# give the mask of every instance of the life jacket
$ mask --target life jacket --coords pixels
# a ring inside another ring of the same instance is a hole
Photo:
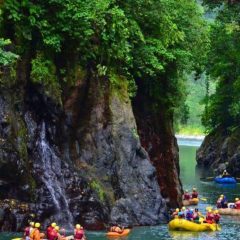
[[[51,226],[50,225],[47,229],[46,233],[47,237],[48,239],[51,233],[54,228]]]
[[[236,202],[235,205],[236,209],[240,209],[240,200]]]
[[[214,219],[215,221],[219,221],[220,219],[220,214],[214,214]]]
[[[186,214],[186,218],[187,220],[191,220],[193,217],[193,213],[191,212],[187,212]]]
[[[75,230],[74,239],[77,240],[81,240],[82,239],[84,235],[84,231],[81,229],[77,229]]]
[[[184,212],[178,212],[178,217],[181,218],[185,218],[185,216]]]
[[[198,198],[198,192],[193,192],[192,194],[192,198]]]
[[[58,233],[57,232],[53,227],[52,231],[49,232],[48,240],[49,239],[50,240],[54,240],[58,239]]]
[[[213,221],[214,220],[214,216],[211,212],[210,214],[207,214],[206,219],[208,221]]]
[[[191,197],[190,194],[186,193],[184,195],[184,200],[190,200]]]
[[[33,230],[30,234],[30,239],[33,240],[40,240],[40,233],[39,229],[36,228],[34,229]]]
[[[193,217],[194,220],[199,220],[199,216],[198,212],[194,212]]]
[[[24,231],[25,232],[25,236],[28,237],[30,236],[30,227],[26,227]]]
[[[217,201],[216,207],[217,205],[217,208],[221,208],[222,207],[221,200],[219,198]]]

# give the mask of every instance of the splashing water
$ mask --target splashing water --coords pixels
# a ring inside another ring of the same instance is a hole
[[[68,202],[66,198],[66,194],[64,190],[64,185],[65,185],[63,177],[61,177],[61,160],[50,146],[46,138],[46,129],[44,121],[41,128],[40,138],[38,142],[38,150],[41,158],[41,162],[43,171],[43,173],[40,177],[47,188],[50,194],[54,204],[56,213],[55,214],[55,221],[62,224],[66,227],[70,229],[73,225],[73,218],[69,208]]]

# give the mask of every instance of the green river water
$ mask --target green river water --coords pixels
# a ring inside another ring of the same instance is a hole
[[[238,196],[240,198],[240,184],[233,186],[225,186],[216,184],[212,182],[202,182],[198,179],[203,176],[211,176],[202,170],[195,167],[196,163],[195,158],[197,146],[200,142],[186,141],[180,141],[180,160],[181,178],[184,188],[191,190],[192,186],[197,187],[201,197],[206,198],[208,202],[201,201],[198,207],[201,212],[205,214],[205,208],[210,205],[214,205],[216,199],[220,194],[224,194],[231,200]],[[169,232],[166,224],[152,227],[137,227],[132,230],[129,236],[122,238],[118,238],[118,240],[163,240],[167,239],[182,240],[190,240],[194,239],[203,240],[235,240],[240,239],[240,217],[222,216],[221,223],[222,230],[218,232],[193,233],[187,232]],[[88,240],[106,240],[105,232],[87,232],[87,236]],[[19,235],[12,233],[0,233],[0,240],[8,240]]]

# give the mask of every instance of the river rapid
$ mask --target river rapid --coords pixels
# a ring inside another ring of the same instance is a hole
[[[229,200],[233,200],[236,197],[240,197],[240,184],[233,186],[227,186],[216,184],[212,182],[204,182],[200,181],[200,177],[208,176],[212,176],[212,174],[202,169],[197,168],[195,158],[197,149],[201,143],[200,139],[193,140],[185,139],[178,139],[180,155],[180,162],[181,176],[180,174],[184,189],[189,189],[190,191],[192,187],[197,187],[200,194],[200,198],[206,198],[207,202],[202,200],[198,206],[199,210],[204,213],[207,206],[214,205],[218,196],[221,194],[225,194]],[[137,227],[132,230],[129,236],[118,239],[125,240],[163,240],[167,239],[180,240],[190,240],[194,239],[203,240],[237,240],[240,235],[239,231],[240,229],[240,217],[221,216],[221,224],[222,230],[218,232],[195,233],[185,232],[175,232],[169,231],[167,225],[162,225],[150,227]],[[89,231],[87,235],[88,240],[106,240],[105,232]],[[20,235],[12,233],[0,233],[0,240],[7,240]]]

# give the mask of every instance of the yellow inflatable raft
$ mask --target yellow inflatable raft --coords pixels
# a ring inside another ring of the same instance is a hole
[[[213,224],[203,223],[199,224],[183,219],[175,219],[171,221],[170,221],[168,225],[170,230],[181,231],[190,231],[194,232],[211,231],[215,231],[220,230],[220,228],[217,224]]]
[[[183,204],[184,206],[197,205],[199,201],[199,199],[197,198],[192,198],[194,199],[187,200],[183,200]]]
[[[224,215],[230,215],[235,216],[239,215],[240,217],[240,209],[225,208],[220,208],[219,210],[218,208],[219,214]]]

